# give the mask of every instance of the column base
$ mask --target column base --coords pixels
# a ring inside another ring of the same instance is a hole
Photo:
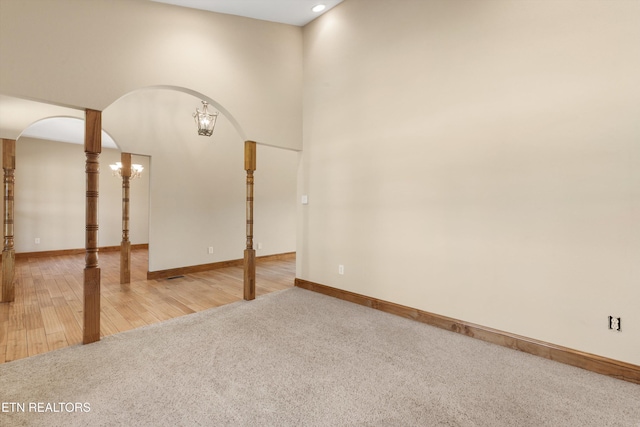
[[[12,248],[11,250],[4,250],[2,253],[2,283],[1,298],[0,302],[13,302],[15,299],[14,276],[15,272],[15,252]]]
[[[130,283],[131,271],[131,241],[123,242],[125,241],[121,242],[120,261],[120,284],[126,284]]]
[[[256,274],[255,257],[255,253],[256,253],[254,249],[246,249],[244,252],[244,300],[251,300],[255,299],[255,280]]]
[[[84,268],[84,307],[83,344],[88,344],[100,340],[100,268]]]

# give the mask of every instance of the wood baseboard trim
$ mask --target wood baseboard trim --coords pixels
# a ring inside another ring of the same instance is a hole
[[[233,260],[204,264],[176,268],[156,271],[147,271],[147,280],[158,280],[178,276],[212,270],[222,268],[238,266],[243,266],[243,259],[236,259],[238,260]]]
[[[205,264],[196,265],[156,271],[147,271],[147,280],[156,280],[200,272],[229,267],[242,266],[244,262],[244,259],[234,259],[236,260],[231,260]],[[289,252],[287,253],[276,254],[256,257],[256,261],[280,260],[295,259],[296,252]]]
[[[634,383],[640,384],[640,366],[568,348],[545,342],[463,321],[370,297],[297,278],[295,278],[295,286],[393,314],[492,343],[598,373]]]
[[[21,259],[39,257],[65,256],[70,255],[77,255],[86,253],[86,249],[83,248],[79,249],[74,249],[56,250],[50,251],[32,252],[16,253],[16,258]],[[109,252],[120,251],[120,246],[106,246],[98,248],[99,252]],[[147,244],[135,244],[130,246],[132,250],[143,249],[148,249],[149,245]]]
[[[285,252],[287,253],[273,254],[274,255],[258,256],[257,255],[256,260],[264,261],[277,260],[295,260],[296,256],[296,252]]]

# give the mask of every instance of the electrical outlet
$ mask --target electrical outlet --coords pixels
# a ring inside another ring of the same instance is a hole
[[[257,243],[257,248],[258,250],[262,249],[262,243],[258,242],[260,243]]]
[[[40,239],[41,238],[37,237],[35,239],[35,244],[40,244]]]
[[[208,254],[213,254],[213,249],[215,248],[211,247],[208,247]]]
[[[340,275],[344,275],[344,265],[339,265],[338,268],[338,272]]]
[[[622,318],[618,317],[609,316],[609,329],[615,330],[617,331],[621,331],[621,319]]]

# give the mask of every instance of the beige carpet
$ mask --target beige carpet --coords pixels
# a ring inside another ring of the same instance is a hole
[[[266,295],[252,302],[237,303],[112,336],[92,345],[72,347],[0,365],[0,402],[10,412],[0,412],[0,425],[69,426],[511,426],[640,427],[640,386],[536,357],[297,288]]]

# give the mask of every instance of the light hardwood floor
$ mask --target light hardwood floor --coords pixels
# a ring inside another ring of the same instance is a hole
[[[82,344],[82,305],[84,254],[49,257],[38,257],[16,260],[15,302],[9,303],[0,303],[0,363],[7,362],[72,345]],[[148,250],[132,250],[131,284],[119,285],[119,252],[100,252],[101,284],[101,337],[242,300],[243,296],[243,267],[230,267],[186,275],[182,278],[153,280],[146,280],[148,260]],[[293,287],[295,275],[295,257],[283,260],[257,260],[256,291],[257,296]]]

